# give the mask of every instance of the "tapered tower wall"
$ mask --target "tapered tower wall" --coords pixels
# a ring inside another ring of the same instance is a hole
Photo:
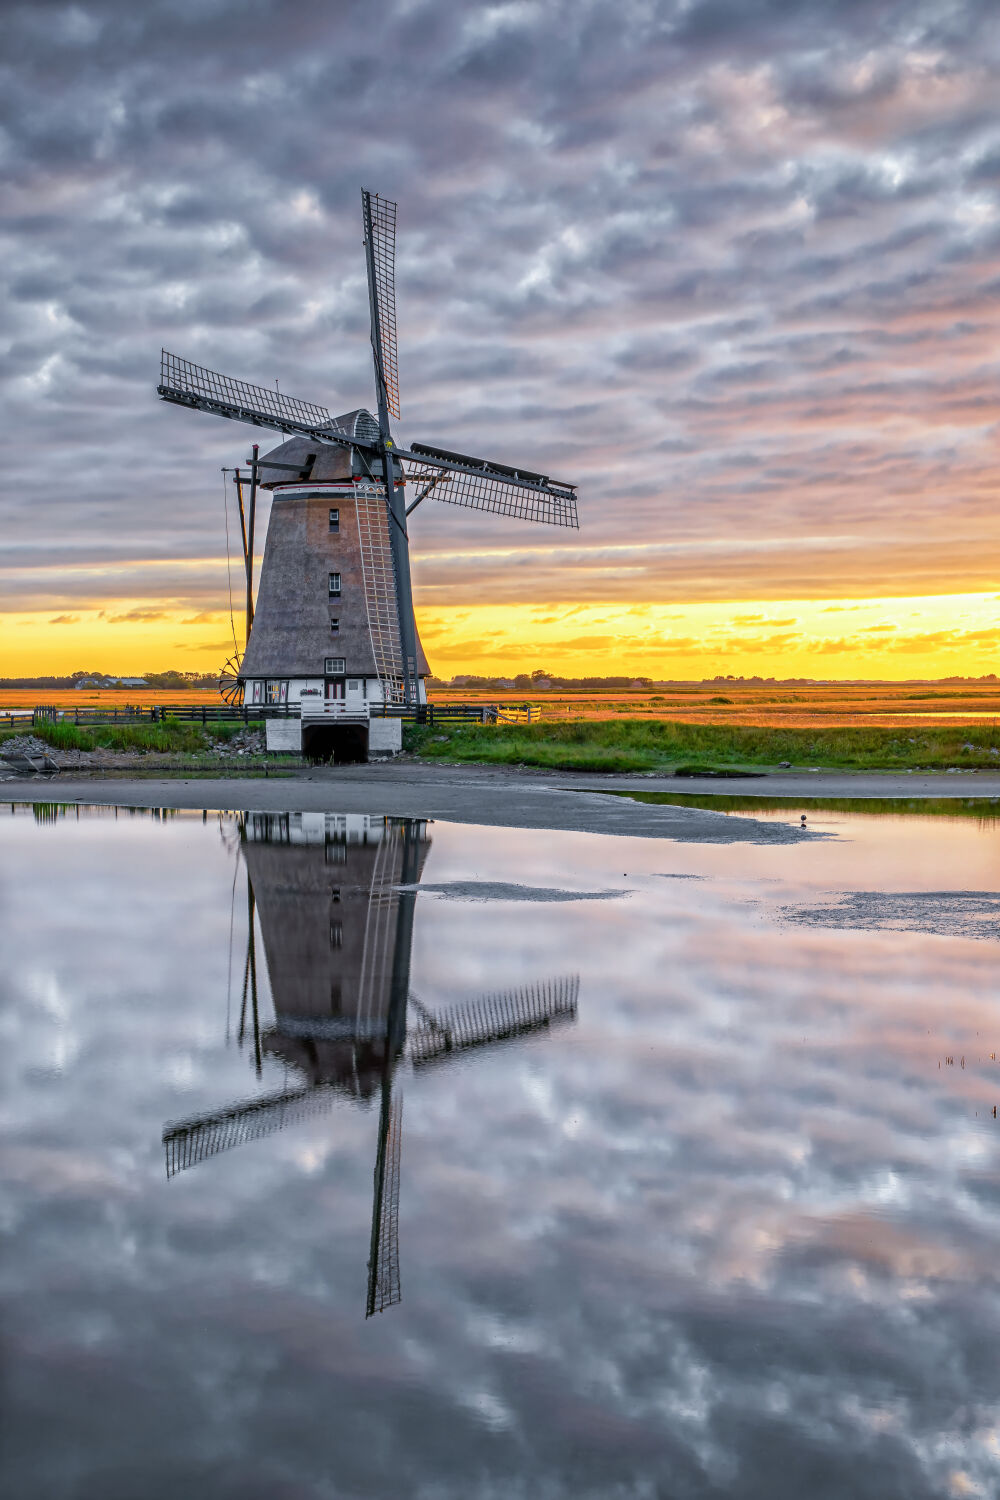
[[[368,621],[355,496],[347,485],[289,497],[275,489],[252,628],[242,668],[244,678],[323,678],[326,658],[343,658],[349,675],[372,677],[378,676]],[[330,575],[340,575],[340,593],[330,593]],[[338,511],[338,531],[330,530],[330,509]]]
[[[373,556],[387,561],[388,595],[395,600],[389,545],[390,522],[382,488],[368,476],[354,473],[361,466],[356,449],[328,445],[313,453],[305,439],[293,439],[261,459],[262,483],[274,492],[252,628],[241,668],[249,702],[294,704],[304,697],[330,693],[331,677],[343,677],[361,702],[382,699],[382,683],[393,674],[387,670],[385,584],[381,588],[381,610],[372,584]],[[430,670],[418,645],[418,674],[422,679]],[[398,621],[391,621],[398,644]],[[331,579],[339,583],[339,591],[332,591]]]

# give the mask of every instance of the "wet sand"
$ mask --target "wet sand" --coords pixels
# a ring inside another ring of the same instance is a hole
[[[390,762],[316,769],[275,777],[164,778],[92,777],[13,778],[0,784],[0,800],[184,808],[360,812],[439,819],[459,823],[661,838],[700,843],[790,843],[821,836],[792,825],[679,806],[651,806],[608,794],[626,790],[790,798],[790,814],[796,800],[806,797],[1000,797],[1000,774],[790,772],[745,779],[684,778],[555,772],[518,768],[431,764],[405,759]]]

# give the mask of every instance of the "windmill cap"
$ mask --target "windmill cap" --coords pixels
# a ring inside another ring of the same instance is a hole
[[[332,428],[345,436],[367,444],[377,443],[379,436],[378,421],[368,410],[360,408],[333,419]]]

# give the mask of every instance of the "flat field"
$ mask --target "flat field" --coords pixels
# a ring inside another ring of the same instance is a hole
[[[520,692],[516,690],[432,689],[432,703],[531,703],[542,722],[563,721],[667,720],[679,724],[776,728],[887,727],[1000,722],[1000,683],[976,685],[900,683],[787,686],[723,684],[700,685],[676,684],[661,689],[597,693],[560,690]],[[0,691],[0,707],[32,707],[43,702],[62,708],[149,706],[156,704],[219,703],[215,689],[101,689],[69,690],[21,689]]]
[[[217,705],[221,700],[217,689],[68,689],[23,688],[19,689],[0,689],[0,709],[27,708],[43,705],[64,709],[100,707],[106,709],[129,706],[146,708],[163,703],[171,705],[212,703]]]
[[[786,686],[723,684],[704,686],[677,684],[656,690],[592,693],[557,690],[522,692],[512,690],[436,689],[431,696],[434,703],[483,702],[532,703],[543,722],[554,720],[664,719],[676,723],[728,726],[811,728],[955,724],[1000,720],[1000,683],[977,685],[925,684],[916,683],[884,684],[880,683]]]

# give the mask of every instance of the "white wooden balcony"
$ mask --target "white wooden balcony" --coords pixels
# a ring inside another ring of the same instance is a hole
[[[341,699],[329,699],[319,696],[301,696],[301,719],[316,720],[346,722],[367,722],[370,716],[368,704],[362,695],[352,693]]]

